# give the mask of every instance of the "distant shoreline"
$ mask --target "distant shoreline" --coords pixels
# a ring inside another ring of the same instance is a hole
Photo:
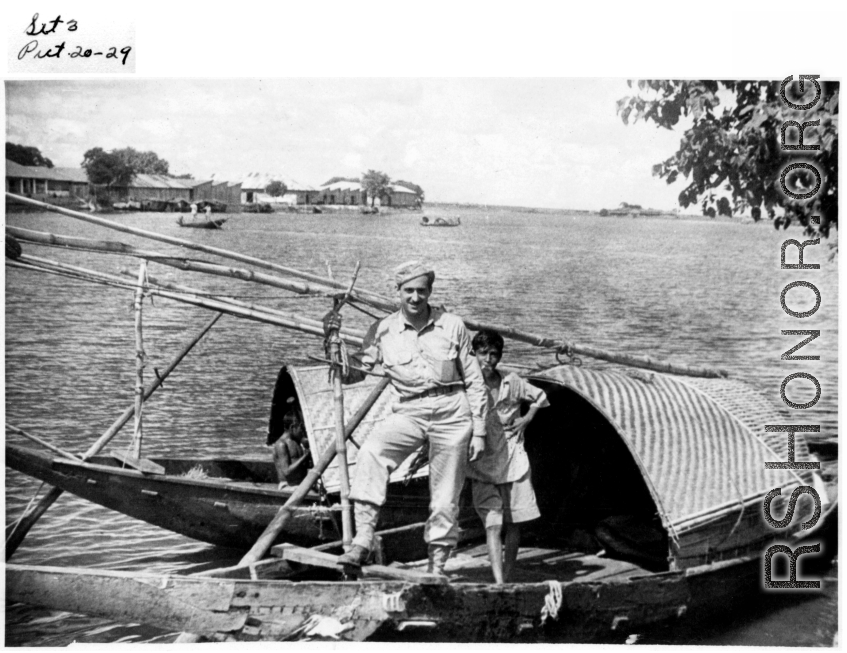
[[[508,211],[515,211],[523,213],[551,215],[582,215],[600,217],[616,220],[647,219],[680,220],[699,220],[719,222],[753,223],[752,217],[743,215],[735,217],[718,216],[713,218],[697,213],[675,213],[670,211],[647,215],[614,215],[602,216],[598,210],[529,207],[487,204],[436,202],[427,201],[424,205],[424,212],[429,208],[440,210],[459,211],[471,211],[475,213],[494,213]]]

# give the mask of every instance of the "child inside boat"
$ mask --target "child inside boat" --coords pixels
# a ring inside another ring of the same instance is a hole
[[[467,474],[472,480],[473,500],[474,506],[485,526],[490,559],[495,582],[500,584],[509,578],[516,562],[520,539],[520,523],[530,521],[540,516],[531,482],[529,462],[523,442],[526,429],[540,408],[550,406],[544,391],[531,385],[512,372],[503,376],[496,369],[501,359],[504,346],[503,338],[494,331],[480,330],[472,340],[472,346],[482,371],[488,393],[489,409],[488,413],[486,447],[482,457],[469,465]],[[530,407],[524,416],[520,416],[521,407],[528,402]],[[501,540],[501,535],[505,540],[505,556]]]
[[[273,457],[279,481],[279,488],[299,485],[305,477],[312,462],[302,418],[299,407],[294,404],[294,398],[288,398],[292,405],[283,418],[284,432],[273,444]]]

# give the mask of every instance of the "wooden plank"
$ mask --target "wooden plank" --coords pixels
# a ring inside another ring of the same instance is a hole
[[[137,458],[124,451],[116,450],[111,450],[110,455],[127,466],[147,474],[165,475],[165,471],[164,467],[155,463],[148,459]]]
[[[381,537],[385,555],[390,559],[395,551],[395,547],[402,544],[406,538],[418,535],[422,539],[426,522],[417,522],[408,525],[377,531],[375,535]],[[459,529],[459,544],[482,537],[486,534],[483,526]],[[309,548],[325,552],[341,551],[343,544],[341,540],[337,540]],[[290,545],[284,543],[271,548],[270,554],[275,557],[282,557],[284,549]],[[482,544],[482,550],[487,553],[487,549]]]
[[[239,565],[223,568],[212,569],[190,575],[194,577],[203,577],[233,579],[260,580],[265,579],[284,579],[297,571],[286,561],[280,558],[270,558],[245,566]]]
[[[419,522],[411,524],[375,532],[375,535],[382,538],[384,548],[391,550],[391,540],[407,535],[414,534],[419,531],[422,537],[425,522]],[[324,552],[341,551],[343,543],[340,539],[313,547],[308,547],[312,550]],[[273,546],[270,550],[271,555],[277,557],[283,557],[285,550],[291,546],[286,543]]]
[[[366,565],[361,567],[361,578],[384,578],[414,582],[424,584],[442,584],[449,581],[446,577],[422,572],[415,570],[379,565]],[[344,571],[343,567],[338,563],[338,556],[315,550],[285,544],[282,549],[283,559],[301,564]]]

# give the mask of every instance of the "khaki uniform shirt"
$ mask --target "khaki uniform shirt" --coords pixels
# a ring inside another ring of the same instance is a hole
[[[478,362],[472,352],[469,335],[460,317],[431,307],[430,319],[419,332],[408,322],[400,310],[373,324],[366,334],[361,351],[353,357],[358,365],[370,371],[377,365],[381,365],[385,374],[390,378],[395,392],[401,398],[413,398],[430,389],[453,386],[465,390],[471,409],[474,435],[484,435],[488,408],[485,385]],[[358,380],[352,369],[347,382]]]

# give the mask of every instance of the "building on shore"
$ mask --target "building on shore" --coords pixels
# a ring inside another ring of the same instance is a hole
[[[213,178],[210,190],[210,196],[203,199],[210,199],[227,205],[227,212],[232,213],[241,212],[241,182],[233,182],[222,180],[214,180]]]
[[[164,175],[142,174],[134,175],[132,182],[125,186],[113,186],[107,189],[98,190],[98,194],[105,195],[112,202],[142,201],[149,200],[169,202],[179,201],[190,202],[199,202],[205,200],[213,200],[226,204],[226,213],[241,213],[240,184],[218,180],[177,179]]]
[[[316,188],[300,182],[284,175],[254,172],[247,175],[240,181],[241,203],[248,204],[264,203],[271,204],[304,205],[315,204],[319,192]],[[266,188],[274,181],[282,182],[286,187],[286,191],[282,196],[274,197],[267,193]]]
[[[359,182],[343,181],[338,181],[320,187],[319,203],[333,205],[358,205],[365,206],[369,204],[368,194]],[[405,187],[392,184],[388,187],[392,190],[382,198],[377,198],[375,202],[376,206],[386,206],[408,208],[417,207],[419,203],[415,192]]]
[[[85,200],[89,199],[89,181],[84,169],[57,167],[52,168],[33,166],[24,166],[6,159],[6,191],[41,200],[48,200],[52,198],[68,198],[75,197]]]
[[[358,182],[344,181],[339,181],[331,184],[327,184],[320,187],[319,203],[327,205],[367,205],[367,194]]]

